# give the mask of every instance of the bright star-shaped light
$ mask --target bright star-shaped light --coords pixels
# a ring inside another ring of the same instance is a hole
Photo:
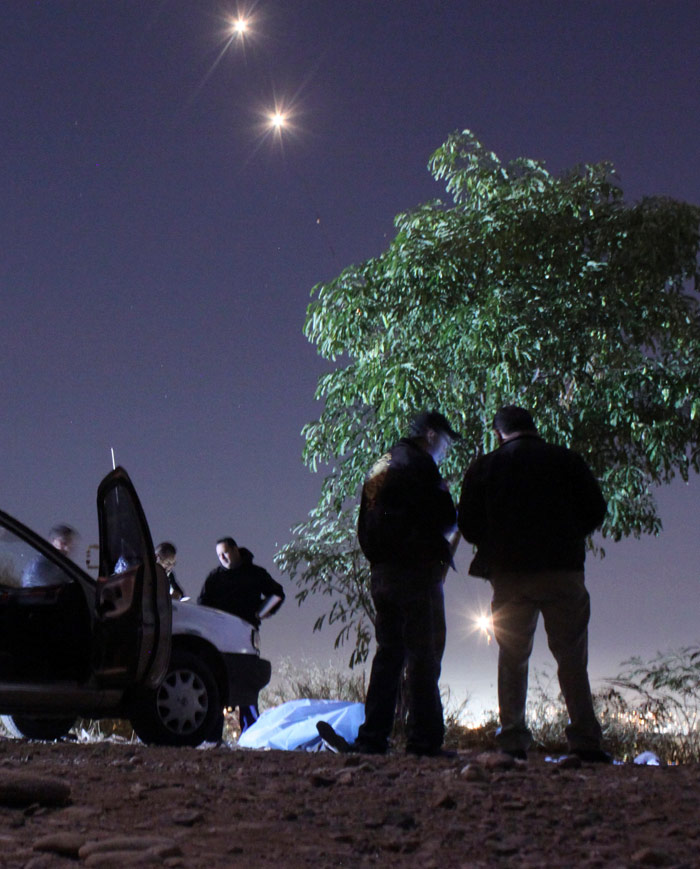
[[[284,148],[285,143],[298,139],[302,131],[299,122],[302,113],[295,98],[273,94],[266,103],[259,104],[255,111],[258,119],[256,125],[257,133],[261,142],[266,139],[269,141],[274,140],[277,146]]]
[[[296,130],[295,119],[296,113],[291,104],[280,99],[265,108],[261,108],[261,131],[262,135],[271,135],[280,140],[284,137],[295,134]]]
[[[287,119],[286,115],[283,111],[276,110],[275,112],[270,114],[269,117],[270,126],[274,129],[279,130],[285,126]]]
[[[492,616],[486,612],[482,612],[472,617],[473,629],[478,632],[487,639],[487,643],[490,643],[493,633],[493,625]]]
[[[488,632],[491,627],[491,621],[488,615],[482,614],[475,618],[475,625],[477,629],[481,631]]]
[[[249,19],[241,16],[236,19],[231,21],[231,34],[237,36],[242,37],[250,32],[250,24]]]

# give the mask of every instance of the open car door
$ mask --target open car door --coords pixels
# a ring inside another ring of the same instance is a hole
[[[96,678],[104,687],[156,687],[164,677],[170,657],[171,629],[171,602],[167,577],[163,569],[155,564],[154,548],[146,519],[132,483],[124,469],[118,467],[100,483],[97,496],[100,548],[100,563],[95,602],[95,634],[93,667]]]

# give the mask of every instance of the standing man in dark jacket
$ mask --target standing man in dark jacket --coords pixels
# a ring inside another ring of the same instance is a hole
[[[216,552],[220,562],[220,566],[211,571],[205,581],[196,603],[219,609],[237,616],[251,623],[254,627],[260,628],[261,620],[277,612],[285,598],[284,590],[280,584],[275,581],[265,569],[253,563],[253,554],[245,548],[239,548],[232,537],[226,537],[217,541]]]
[[[260,627],[261,619],[271,616],[282,606],[285,596],[282,586],[274,580],[265,569],[253,563],[253,555],[248,549],[238,547],[233,537],[224,537],[217,541],[216,550],[220,565],[209,573],[196,603],[225,611],[244,619],[256,628]],[[259,714],[257,705],[239,708],[241,732],[257,720]],[[216,730],[221,731],[217,723]]]
[[[373,661],[365,708],[365,718],[354,744],[348,744],[323,721],[318,727],[325,741],[338,750],[385,754],[393,724],[402,670],[407,667],[408,696],[407,752],[418,755],[440,756],[444,732],[443,715],[438,685],[445,642],[443,579],[452,557],[447,537],[455,531],[456,517],[453,501],[437,468],[452,442],[459,437],[442,414],[435,411],[420,414],[411,424],[411,437],[402,439],[371,468],[363,488],[358,527],[358,541],[371,566],[371,591],[376,613],[375,628],[377,648]]]
[[[566,703],[570,721],[566,731],[570,751],[586,761],[609,762],[611,757],[601,749],[601,728],[595,716],[587,671],[590,601],[584,582],[585,539],[602,523],[607,507],[593,474],[578,453],[542,440],[528,411],[517,406],[502,407],[493,419],[499,448],[473,462],[465,474],[459,506],[459,527],[465,539],[478,547],[469,573],[488,579],[493,587],[492,609],[494,633],[499,647],[498,690],[501,726],[497,737],[502,750],[524,759],[532,740],[525,720],[529,660],[539,613],[543,616],[549,647],[557,662],[559,683]]]

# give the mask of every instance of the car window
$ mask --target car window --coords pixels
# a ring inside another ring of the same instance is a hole
[[[103,515],[106,523],[103,546],[104,550],[101,554],[101,562],[106,567],[107,575],[126,572],[142,564],[143,554],[147,549],[147,545],[143,538],[142,527],[132,499],[127,492],[121,491],[121,485],[119,483],[105,492]]]
[[[71,576],[58,564],[21,538],[7,528],[0,527],[0,586],[17,588],[22,587],[36,587],[66,584],[73,581]]]

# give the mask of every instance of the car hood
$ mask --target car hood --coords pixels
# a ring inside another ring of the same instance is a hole
[[[258,655],[258,631],[254,626],[234,615],[213,608],[186,601],[172,600],[172,631],[173,637],[180,635],[191,635],[200,637],[214,645],[221,653],[249,654]]]

